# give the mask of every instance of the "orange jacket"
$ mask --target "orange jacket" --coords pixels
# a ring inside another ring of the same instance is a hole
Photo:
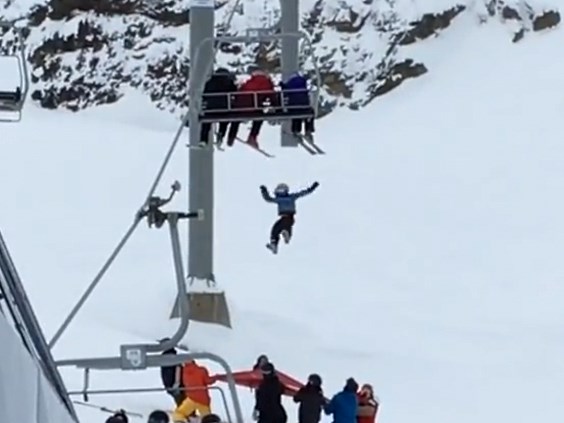
[[[209,406],[211,401],[208,388],[207,387],[212,384],[212,380],[207,369],[204,367],[198,365],[193,361],[185,364],[182,370],[182,379],[184,387],[189,388],[185,392],[187,397],[199,404]]]

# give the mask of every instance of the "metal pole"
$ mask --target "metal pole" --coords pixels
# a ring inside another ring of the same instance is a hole
[[[282,39],[281,46],[281,68],[283,81],[293,73],[299,70],[299,38],[287,37]],[[294,33],[299,31],[299,0],[281,0],[281,33]],[[281,127],[281,147],[298,147],[298,141],[295,137],[291,135],[290,121],[283,121]]]
[[[140,221],[140,220],[137,216],[133,223],[110,256],[99,272],[91,283],[87,288],[79,300],[69,314],[61,326],[57,331],[47,346],[52,349],[66,329],[85,302],[102,278],[128,240],[134,232]]]
[[[179,217],[178,213],[167,213],[167,219],[169,226],[175,272],[175,276],[177,284],[177,292],[179,304],[180,316],[180,324],[173,336],[159,344],[147,344],[146,347],[148,352],[160,352],[171,348],[175,348],[187,332],[189,325],[189,304],[187,300],[187,295],[185,283],[185,276],[183,265],[183,260],[178,230],[178,223]]]
[[[190,186],[189,199],[189,210],[204,209],[207,218],[203,220],[189,220],[189,243],[188,276],[200,280],[214,281],[213,270],[213,223],[214,173],[213,148],[189,148],[189,182]],[[206,76],[205,71],[206,65],[214,61],[214,49],[213,43],[203,43],[206,45],[199,46],[205,39],[214,36],[214,0],[192,0],[190,11],[190,18],[193,23],[190,27],[190,61],[191,65],[189,85],[190,105],[190,120],[189,124],[190,146],[196,147],[200,140],[199,109],[193,106],[201,103],[195,100],[205,81]],[[198,47],[201,47],[199,60],[196,60]]]

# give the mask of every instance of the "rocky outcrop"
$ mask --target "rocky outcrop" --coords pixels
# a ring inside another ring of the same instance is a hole
[[[400,45],[408,45],[433,36],[437,36],[440,31],[446,29],[458,15],[466,9],[466,7],[462,5],[458,5],[441,13],[435,14],[424,14],[420,20],[410,23],[411,28],[404,33],[400,41]]]
[[[52,109],[62,107],[73,110],[119,101],[129,88],[137,89],[147,94],[157,107],[174,112],[184,109],[188,103],[187,90],[190,67],[187,40],[190,17],[188,0],[45,0],[29,10],[25,17],[29,28],[26,32],[32,84],[32,99],[43,107]],[[424,75],[429,69],[413,57],[405,57],[402,48],[438,35],[450,27],[459,15],[469,9],[464,4],[436,13],[426,13],[413,22],[406,23],[395,8],[397,0],[358,0],[353,3],[334,0],[316,0],[301,22],[303,29],[309,34],[313,44],[313,50],[304,50],[303,71],[313,76],[319,74],[320,103],[323,115],[338,107],[361,108],[378,96],[386,94],[406,80]],[[528,31],[538,31],[556,26],[561,22],[557,11],[536,12],[525,1],[515,0],[511,4],[498,0],[485,0],[485,20],[495,16],[504,22],[516,23],[515,37],[524,37]],[[257,65],[274,74],[280,73],[280,43],[272,42],[259,45],[232,44],[224,43],[218,46],[220,63],[238,74],[246,74],[250,65]],[[238,35],[248,27],[245,19],[228,29],[221,26],[225,16],[230,15],[232,0],[217,0],[216,5],[217,32]],[[278,22],[269,22],[274,28]]]
[[[561,18],[559,12],[555,10],[537,10],[525,0],[515,0],[511,1],[505,0],[488,0],[486,3],[486,9],[489,17],[498,17],[502,23],[507,24],[512,31],[512,41],[515,43],[521,41],[530,31],[539,31],[556,27],[560,22]],[[483,22],[488,20],[484,17]]]

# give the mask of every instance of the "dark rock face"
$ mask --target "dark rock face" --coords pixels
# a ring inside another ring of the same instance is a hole
[[[118,102],[127,89],[133,88],[147,94],[157,107],[175,112],[184,109],[188,103],[187,91],[190,67],[186,42],[190,17],[188,0],[45,0],[27,12],[29,54],[32,88],[31,98],[43,107],[53,109],[62,107],[76,111],[92,106]],[[361,0],[356,7],[331,12],[336,6],[328,0],[318,0],[302,20],[302,26],[312,40],[314,51],[304,52],[305,60],[316,55],[319,79],[321,114],[327,114],[336,107],[346,106],[352,109],[363,107],[375,98],[391,91],[407,79],[419,77],[429,71],[423,63],[401,56],[401,47],[436,36],[449,27],[467,7],[458,5],[440,13],[426,14],[406,27],[401,19],[392,11],[382,12],[380,7],[374,9],[373,0]],[[280,73],[280,42],[249,46],[225,43],[217,46],[224,64],[239,74],[247,73],[249,65],[256,65],[275,74]],[[530,30],[538,31],[560,25],[560,14],[554,10],[537,14],[525,1],[519,11],[500,0],[489,0],[486,5],[487,16],[498,16],[502,21],[515,22],[522,26],[514,35],[514,42],[520,41]],[[373,32],[367,32],[367,46],[359,52],[359,40],[370,26],[376,29],[379,38],[374,40]],[[312,64],[304,66],[304,71],[311,76],[317,75]],[[222,9],[230,0],[217,0],[216,10]],[[220,34],[228,30],[219,24],[216,29]],[[334,46],[335,33],[343,42]],[[52,22],[65,22],[61,26]],[[370,50],[373,41],[375,50]]]
[[[438,35],[438,32],[447,28],[458,15],[467,8],[461,4],[438,14],[424,14],[420,20],[415,22],[410,23],[411,28],[404,33],[400,43],[402,45],[408,45],[427,38],[434,35]]]

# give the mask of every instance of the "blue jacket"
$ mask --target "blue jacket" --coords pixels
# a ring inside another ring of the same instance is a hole
[[[306,107],[310,105],[310,100],[309,93],[307,85],[307,78],[297,73],[296,73],[286,81],[280,83],[280,87],[282,88],[285,105],[290,106],[306,106]],[[296,90],[298,91],[285,92],[283,90]]]
[[[356,423],[357,419],[357,415],[358,401],[356,393],[344,390],[335,395],[325,407],[324,411],[328,415],[333,415],[333,423]]]
[[[267,190],[261,190],[261,193],[264,200],[271,203],[276,203],[278,207],[278,215],[288,214],[292,214],[296,213],[296,200],[307,195],[311,194],[318,186],[314,184],[308,188],[294,193],[289,193],[286,195],[276,195],[272,197]]]

